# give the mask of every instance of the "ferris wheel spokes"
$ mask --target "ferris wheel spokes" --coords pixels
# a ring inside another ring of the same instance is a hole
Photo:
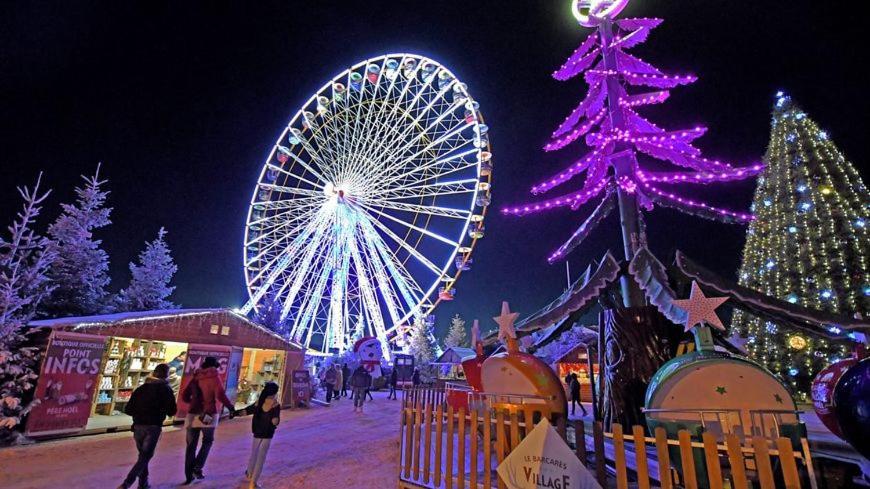
[[[272,261],[265,266],[261,268],[260,272],[251,279],[248,283],[249,288],[259,281],[266,270],[270,270],[268,277],[256,290],[256,292],[242,309],[245,314],[257,303],[262,299],[272,286],[275,281],[293,261],[300,246],[306,242],[308,237],[318,221],[312,221],[307,224],[306,228],[310,228],[308,233],[300,233],[282,253],[276,254]],[[276,293],[280,294],[280,290]]]
[[[384,199],[365,199],[366,204],[384,209],[385,208],[405,212],[458,219],[466,220],[471,214],[470,210],[449,208],[445,207],[430,205],[413,204]]]
[[[441,158],[437,158],[418,166],[412,166],[402,173],[396,174],[392,174],[380,181],[378,188],[385,190],[390,190],[389,185],[399,182],[400,188],[403,185],[421,183],[429,179],[439,177],[466,168],[477,165],[478,161],[466,161],[464,157],[478,153],[478,148],[472,148],[455,153],[451,152]],[[442,165],[451,171],[431,174],[422,179],[413,179],[409,182],[401,182],[401,181],[419,173],[427,171],[434,168],[438,169]],[[461,167],[446,165],[458,160],[461,162],[456,165],[465,165]]]
[[[405,141],[412,134],[419,129],[419,124],[420,120],[429,110],[434,102],[444,95],[452,85],[452,81],[449,86],[442,88],[430,104],[414,119],[409,123],[405,124],[405,129],[397,133],[394,138],[388,138],[384,137],[378,138],[378,143],[372,146],[367,156],[377,155],[382,164],[390,161],[390,155],[394,154],[395,148],[385,148],[385,145],[398,144]],[[396,103],[384,122],[380,124],[380,127],[384,127],[390,130],[395,131],[398,126],[398,122],[408,114],[399,110],[400,104]],[[421,98],[425,92],[425,90],[431,86],[431,81],[436,78],[433,76],[427,80],[409,105],[414,106]],[[410,82],[407,86],[411,86]]]
[[[406,185],[393,188],[380,192],[374,194],[375,197],[391,200],[411,199],[452,195],[462,193],[477,192],[478,178],[468,178],[451,181],[434,182],[426,184],[421,183],[429,180],[438,176],[443,176],[443,174],[439,174],[419,180],[416,185]],[[429,190],[428,192],[422,193],[413,193],[414,190]]]
[[[454,247],[458,247],[459,243],[443,236],[405,221],[383,212],[373,207],[364,204],[360,204],[369,211],[377,214],[401,225]]]
[[[415,258],[437,277],[439,277],[443,274],[443,270],[434,264],[414,247],[402,239],[386,226],[378,220],[371,220],[370,222],[372,223],[395,242],[403,249]]]
[[[373,228],[369,220],[365,219],[360,222],[362,222],[363,234],[370,243],[374,243],[373,247],[377,252],[381,254],[381,261],[396,279],[394,287],[404,299],[406,307],[403,309],[410,311],[409,314],[414,314],[416,305],[421,303],[425,294],[422,289],[413,278],[401,262],[397,259],[396,255],[387,248],[386,244]],[[397,326],[403,319],[393,321],[393,327]],[[387,282],[391,288],[394,284]]]

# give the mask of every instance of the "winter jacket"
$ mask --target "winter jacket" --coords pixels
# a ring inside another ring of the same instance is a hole
[[[364,367],[358,367],[351,376],[349,383],[350,387],[355,388],[369,388],[371,384],[372,377]]]
[[[336,370],[336,376],[335,385],[338,389],[339,388],[344,385],[343,384],[343,374],[341,370],[339,369],[340,370]]]
[[[277,402],[273,402],[271,407],[267,410],[258,407],[256,403],[245,408],[246,413],[253,414],[252,423],[252,431],[254,438],[267,439],[273,438],[276,428],[276,424],[272,421],[275,419],[280,419],[280,413],[281,407]]]
[[[389,381],[389,385],[396,386],[397,386],[398,380],[398,374],[397,369],[398,368],[394,367],[390,374]]]
[[[343,366],[341,370],[342,374],[343,386],[347,386],[348,383],[350,378],[351,372],[349,367],[348,369],[347,365]]]
[[[331,368],[326,369],[323,375],[322,379],[324,383],[329,384],[335,385],[337,376],[336,372],[334,368],[330,367]]]
[[[219,412],[219,402],[228,408],[231,412],[235,409],[233,403],[227,398],[223,384],[215,367],[210,367],[203,369],[197,369],[192,380],[186,387],[182,395],[182,399],[189,404],[188,414],[208,414],[213,415]],[[196,384],[201,395],[195,395],[196,387],[193,386]]]
[[[175,396],[167,380],[152,377],[148,377],[142,385],[135,389],[125,407],[125,413],[133,417],[133,425],[162,426],[165,418],[176,414],[176,405]]]
[[[569,383],[570,397],[573,401],[575,399],[580,401],[580,387],[581,389],[580,382],[573,378],[570,384]]]

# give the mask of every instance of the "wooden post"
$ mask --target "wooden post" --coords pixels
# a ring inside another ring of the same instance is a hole
[[[693,451],[691,436],[688,431],[684,429],[678,432],[681,460],[685,489],[698,489],[695,467],[695,463]]]
[[[478,413],[476,409],[470,411],[470,425],[469,429],[470,441],[470,489],[478,489],[478,452]]]
[[[595,454],[596,470],[596,478],[602,487],[607,487],[606,482],[606,475],[604,441],[603,423],[600,421],[596,421],[593,426],[593,433]]]
[[[399,438],[400,448],[400,453],[399,468],[398,475],[400,480],[404,479],[403,478],[404,461],[406,454],[408,448],[405,442],[405,430],[407,429],[406,424],[405,410],[403,409],[400,416],[400,434]]]
[[[534,427],[534,409],[530,407],[526,407],[523,411],[523,416],[524,430],[522,430],[522,437],[525,438],[531,432]]]
[[[465,483],[465,463],[466,449],[465,436],[466,432],[465,417],[465,408],[461,407],[458,414],[458,455],[457,460],[458,464],[457,471],[457,485],[458,489],[464,489]]]
[[[578,458],[580,459],[584,466],[586,466],[588,462],[586,445],[585,440],[585,423],[581,420],[575,420],[574,423],[576,445],[575,450]]]
[[[441,487],[442,461],[442,445],[443,423],[443,408],[441,404],[438,404],[436,408],[435,419],[436,417],[436,439],[435,443],[434,482],[435,487]]]
[[[452,489],[453,485],[453,465],[454,425],[454,411],[451,406],[447,408],[447,423],[446,446],[446,452],[445,457],[446,461],[445,468],[445,480],[447,489]]]
[[[755,454],[756,468],[758,475],[760,484],[762,489],[775,489],[774,480],[770,460],[768,446],[768,440],[763,437],[752,437],[752,443]]]
[[[736,434],[732,433],[726,435],[726,444],[730,463],[732,484],[735,489],[748,489],[748,482],[745,469],[745,459],[742,450],[741,442]]]
[[[510,437],[509,452],[513,451],[519,443],[519,423],[517,410],[510,413]]]
[[[786,489],[800,489],[800,483],[792,445],[790,438],[779,437],[776,441],[779,454],[780,464]]]
[[[423,480],[424,484],[428,484],[430,479],[431,467],[432,430],[432,405],[430,404],[426,406],[425,416],[424,441],[424,459]]]
[[[415,432],[413,438],[413,454],[412,463],[414,480],[419,482],[420,476],[420,448],[421,442],[423,409],[422,404],[419,404],[413,409],[414,413],[414,428]]]
[[[412,457],[410,452],[412,449],[412,442],[413,424],[412,426],[413,413],[411,408],[407,408],[404,410],[405,426],[405,439],[404,462],[404,478],[409,480],[411,473],[411,461]]]
[[[649,472],[646,448],[646,441],[643,427],[639,425],[632,426],[635,454],[636,470],[639,489],[649,489]]]
[[[658,467],[658,473],[661,489],[671,489],[673,485],[671,480],[670,461],[668,442],[666,430],[660,426],[655,429],[656,448]]]
[[[496,447],[497,463],[500,464],[504,460],[506,452],[506,441],[504,413],[502,409],[497,409],[496,414]],[[498,476],[498,485],[499,489],[505,489],[506,487],[505,483]]]
[[[627,489],[628,484],[627,477],[626,457],[622,425],[618,423],[614,423],[612,426],[613,441],[617,489]]]
[[[491,458],[492,450],[492,442],[491,435],[492,421],[491,410],[487,408],[483,418],[483,447],[484,479],[484,485],[487,489],[491,489],[491,474],[492,462]]]
[[[709,489],[722,489],[723,485],[722,474],[720,465],[717,440],[714,434],[705,431],[702,435],[709,485]]]
[[[804,459],[804,463],[806,467],[810,483],[811,489],[818,489],[817,484],[813,463],[812,456],[809,447],[807,438],[803,437],[802,436],[801,441],[802,452]]]

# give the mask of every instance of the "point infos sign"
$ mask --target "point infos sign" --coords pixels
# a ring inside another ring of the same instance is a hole
[[[44,357],[34,400],[37,403],[30,412],[26,425],[26,435],[31,436],[40,436],[76,432],[84,428],[90,415],[93,396],[99,380],[100,368],[107,338],[98,336],[56,331],[52,335]]]

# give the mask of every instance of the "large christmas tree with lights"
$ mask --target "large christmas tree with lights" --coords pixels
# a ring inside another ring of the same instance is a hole
[[[854,166],[850,164],[824,131],[781,91],[777,96],[773,113],[770,140],[765,159],[767,167],[759,178],[753,205],[757,219],[749,226],[739,278],[740,284],[789,302],[846,316],[858,314],[866,318],[870,309],[870,276],[868,272],[870,195]],[[731,324],[746,338],[749,354],[786,380],[796,391],[807,394],[811,379],[818,370],[849,353],[849,345],[790,330],[737,311]],[[845,335],[836,325],[830,325],[830,332]]]

